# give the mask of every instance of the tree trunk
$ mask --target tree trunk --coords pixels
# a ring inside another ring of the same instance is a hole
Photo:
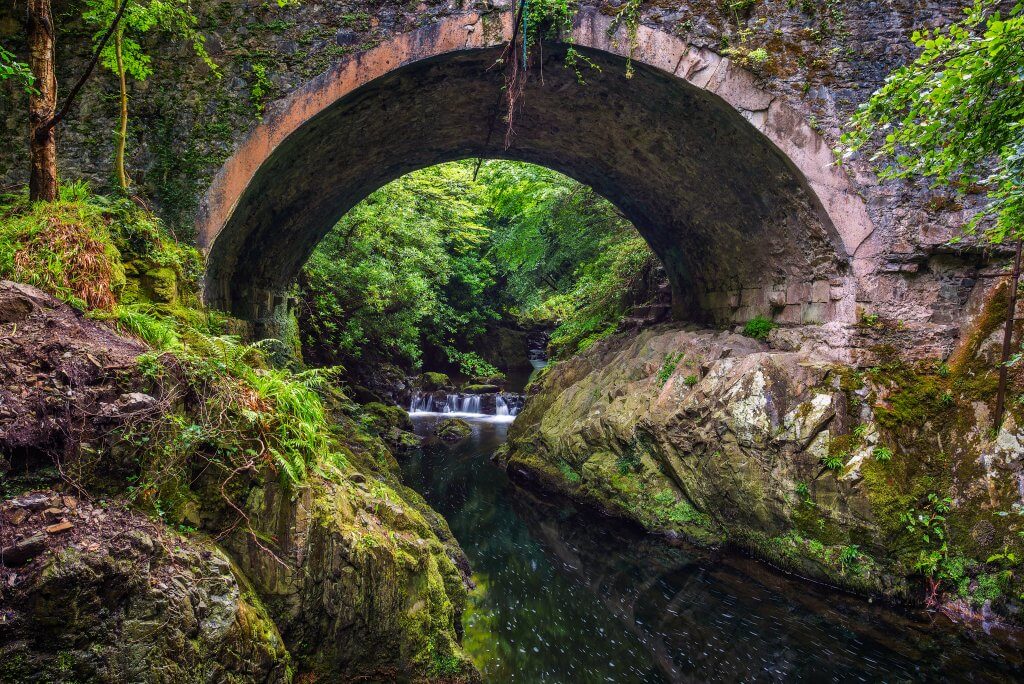
[[[1005,406],[1005,399],[1008,377],[1008,362],[1010,354],[1017,298],[1017,293],[1019,286],[1022,251],[1022,240],[1018,238],[1013,270],[1010,283],[1009,306],[1005,325],[998,384],[994,424],[997,431],[1001,425]]]
[[[128,192],[128,181],[125,169],[125,154],[128,116],[126,82],[126,76],[123,59],[122,48],[123,31],[119,28],[115,34],[115,50],[120,90],[120,124],[116,142],[115,165],[119,185],[123,191]]]
[[[28,0],[28,35],[30,54],[30,67],[35,79],[35,91],[30,95],[29,104],[31,170],[29,188],[31,201],[53,201],[57,199],[58,188],[55,132],[53,126],[45,126],[56,113],[57,93],[54,59],[54,32],[50,0]]]

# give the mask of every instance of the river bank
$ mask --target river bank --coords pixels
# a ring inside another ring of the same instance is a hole
[[[449,447],[428,439],[440,416],[413,416],[415,431],[428,440],[422,450],[402,461],[403,480],[446,518],[470,561],[476,588],[471,592],[465,619],[465,648],[488,682],[544,682],[599,681],[634,682],[790,680],[837,681],[967,679],[971,681],[1005,681],[1021,668],[1019,641],[967,631],[923,613],[894,610],[772,569],[740,553],[702,550],[685,544],[669,545],[632,524],[606,517],[563,497],[526,490],[514,484],[490,458],[507,438],[508,422],[481,417],[467,419],[474,430],[467,439]]]

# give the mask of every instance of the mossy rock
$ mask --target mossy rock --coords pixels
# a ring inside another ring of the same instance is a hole
[[[462,391],[467,394],[487,394],[500,392],[501,388],[496,385],[490,384],[470,384],[463,387]]]
[[[372,402],[363,406],[363,413],[367,420],[371,429],[378,434],[385,435],[394,429],[408,431],[413,429],[412,423],[407,412],[398,406],[384,404],[379,402]]]
[[[471,379],[470,385],[485,385],[500,386],[504,384],[506,380],[506,376],[500,373],[496,375],[486,376],[476,376]]]
[[[464,420],[455,418],[451,418],[442,421],[434,428],[434,435],[443,441],[451,443],[463,440],[469,436],[472,432],[471,426]]]
[[[432,391],[441,390],[453,387],[451,381],[447,375],[439,372],[424,372],[419,379],[418,384],[421,389],[428,391]]]

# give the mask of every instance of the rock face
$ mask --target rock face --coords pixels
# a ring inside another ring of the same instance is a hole
[[[174,506],[162,502],[145,469],[146,452],[119,429],[172,412],[187,418],[190,408],[149,387],[135,360],[145,349],[33,288],[3,281],[0,285],[0,573],[0,681],[289,682],[292,672],[326,681],[471,681],[477,677],[459,645],[469,572],[467,562],[443,519],[397,479],[397,462],[383,442],[345,414],[336,415],[336,427],[348,461],[343,473],[310,473],[302,486],[283,487],[279,474],[263,465],[233,471],[211,458],[178,487]],[[131,509],[132,503],[152,502],[165,520],[190,533],[185,537]],[[111,502],[105,506],[83,502],[80,492]],[[389,413],[408,420],[399,408]]]
[[[433,676],[462,675],[468,671],[457,641],[461,633],[461,617],[466,595],[464,579],[439,538],[416,506],[394,493],[383,492],[375,481],[316,485],[293,495],[271,482],[249,491],[247,508],[251,513],[250,523],[258,534],[239,531],[228,538],[226,545],[266,602],[285,638],[305,667],[329,679],[343,673],[346,678],[376,681],[406,677],[415,672]],[[264,537],[275,539],[276,543],[261,542]],[[457,550],[448,531],[447,540]],[[445,532],[448,527],[437,517]]]
[[[223,552],[203,538],[181,536],[121,506],[102,507],[48,490],[16,497],[0,504],[0,545],[6,545],[0,575],[0,678],[1,682],[60,681],[132,682],[290,682],[290,657],[275,626],[263,606]],[[19,558],[16,568],[7,567],[11,559],[6,550],[17,545],[19,538],[40,540],[32,559]],[[33,503],[41,498],[46,508]],[[49,524],[59,518],[64,525]]]
[[[1021,473],[1015,424],[1009,421],[994,442],[985,436],[986,422],[976,416],[991,398],[990,388],[969,387],[966,377],[995,377],[966,362],[940,366],[937,374],[896,364],[862,373],[803,353],[780,351],[737,334],[660,327],[603,341],[581,356],[547,368],[512,428],[503,461],[511,474],[544,484],[617,515],[637,520],[650,530],[704,544],[732,543],[788,568],[859,591],[911,599],[921,557],[934,552],[943,558],[933,576],[948,574],[966,596],[971,574],[995,571],[985,560],[1004,545],[1017,546],[1017,523],[999,522],[1021,502],[1013,487]],[[921,542],[919,528],[908,534],[906,515],[938,516],[949,546]],[[994,464],[984,473],[976,465],[981,462]],[[980,528],[990,532],[979,545]]]

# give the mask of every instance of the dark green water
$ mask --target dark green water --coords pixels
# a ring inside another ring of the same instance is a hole
[[[465,646],[489,682],[557,683],[734,681],[885,682],[952,681],[1004,682],[1022,680],[1020,645],[950,627],[943,617],[932,623],[784,575],[738,555],[673,548],[632,528],[581,510],[565,500],[534,496],[514,486],[488,459],[505,439],[509,423],[472,419],[473,436],[452,447],[430,444],[403,464],[406,481],[446,518],[472,563],[477,587],[465,619]],[[414,417],[417,431],[427,435],[437,416]]]

